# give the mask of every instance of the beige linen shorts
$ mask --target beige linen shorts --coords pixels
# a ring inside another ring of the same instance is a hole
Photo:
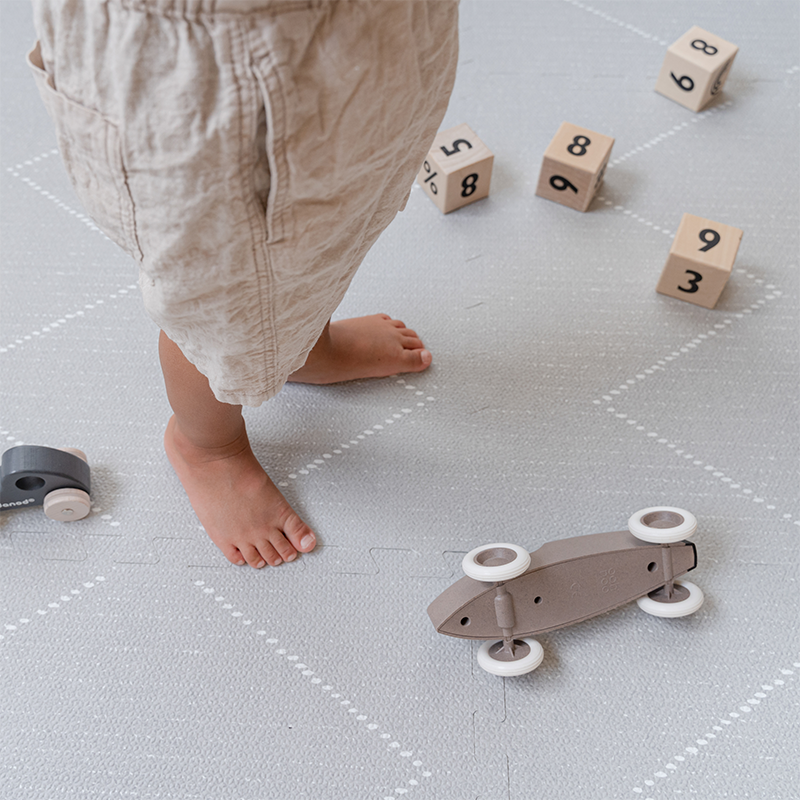
[[[302,366],[369,248],[404,205],[420,165],[444,115],[454,80],[457,57],[457,1],[445,0],[33,0],[38,42],[28,58],[42,96],[55,125],[62,157],[81,201],[99,226],[138,262],[146,312],[208,379],[216,397],[223,402],[256,406],[277,393],[292,372]]]

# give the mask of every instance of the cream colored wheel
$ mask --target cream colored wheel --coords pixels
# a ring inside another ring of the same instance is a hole
[[[628,521],[629,531],[637,538],[648,543],[665,544],[675,543],[689,538],[697,531],[697,520],[691,512],[675,507],[650,507],[633,514]]]
[[[543,662],[544,654],[542,646],[534,639],[528,637],[514,641],[517,652],[515,658],[511,659],[503,653],[503,641],[487,641],[480,647],[477,657],[479,666],[486,671],[494,675],[508,677],[526,674],[536,669]]]
[[[91,502],[89,494],[82,490],[76,489],[59,489],[49,493],[45,498],[43,504],[45,514],[48,518],[58,521],[72,521],[85,518],[91,510]]]
[[[637,603],[642,610],[651,615],[664,618],[677,618],[690,615],[698,611],[704,602],[704,595],[701,589],[695,584],[688,581],[676,580],[674,585],[689,593],[684,599],[677,602],[660,602],[649,595],[638,599]]]
[[[531,559],[529,552],[521,547],[513,544],[503,543],[495,543],[481,546],[474,549],[465,555],[462,561],[462,569],[468,577],[483,582],[502,582],[509,581],[525,572],[530,565]]]
[[[77,448],[68,447],[64,448],[57,448],[64,452],[70,453],[80,458],[85,462],[88,463],[88,459],[86,454],[81,450]]]

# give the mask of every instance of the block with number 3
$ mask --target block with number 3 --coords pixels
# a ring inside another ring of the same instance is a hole
[[[604,177],[615,139],[565,122],[560,127],[545,152],[536,191],[536,195],[583,212],[587,210]]]
[[[467,124],[462,124],[438,133],[417,177],[417,181],[440,210],[445,214],[485,197],[489,194],[494,155]]]
[[[668,48],[656,85],[656,91],[693,111],[699,111],[720,93],[726,80],[739,47],[711,33],[695,26]]]
[[[669,252],[668,258],[656,288],[659,293],[710,309],[715,306],[731,274],[743,232],[737,228],[688,214],[684,214]]]

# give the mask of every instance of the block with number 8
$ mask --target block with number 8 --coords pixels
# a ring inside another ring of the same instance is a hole
[[[486,197],[489,192],[494,155],[466,123],[449,129],[438,133],[417,177],[417,181],[440,210],[445,214]]]
[[[545,152],[536,191],[536,195],[580,211],[586,211],[603,180],[614,142],[613,138],[564,122],[560,127]]]
[[[684,214],[669,252],[668,258],[656,288],[657,292],[710,309],[715,306],[731,274],[743,232],[737,228],[688,214]]]
[[[668,48],[655,89],[659,93],[694,111],[699,111],[711,101],[722,90],[739,47],[695,26]]]

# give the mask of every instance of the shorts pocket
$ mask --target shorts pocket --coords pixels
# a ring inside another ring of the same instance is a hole
[[[134,209],[123,161],[120,133],[115,125],[99,113],[72,100],[57,91],[53,79],[45,70],[38,41],[27,57],[42,99],[55,125],[60,153],[78,198],[100,229],[137,261],[143,260],[136,232]]]
[[[286,234],[284,223],[284,214],[287,198],[285,189],[288,185],[284,132],[285,123],[284,114],[284,100],[279,84],[271,70],[269,59],[265,58],[252,71],[260,93],[260,98],[266,118],[266,139],[258,144],[263,150],[268,163],[269,179],[269,193],[266,205],[266,223],[267,243],[272,244],[282,241]]]

